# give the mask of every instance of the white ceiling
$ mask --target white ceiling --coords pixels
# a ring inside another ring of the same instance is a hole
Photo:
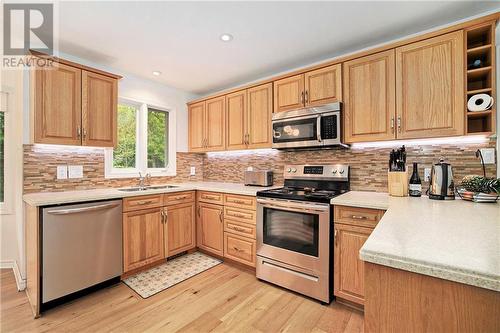
[[[59,4],[60,40],[59,47],[62,52],[157,81],[196,94],[204,94],[253,80],[276,73],[322,60],[488,11],[500,9],[500,2],[409,2],[405,1],[383,2],[146,2],[117,1],[110,2],[63,2]],[[232,34],[235,40],[228,43],[220,42],[219,35],[226,32]],[[160,70],[163,74],[158,77],[151,76],[153,70]]]

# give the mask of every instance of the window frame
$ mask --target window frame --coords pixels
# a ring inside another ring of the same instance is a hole
[[[124,97],[120,97],[118,103],[133,106],[137,108],[136,125],[136,168],[113,168],[113,148],[109,148],[105,149],[105,178],[127,178],[138,177],[140,171],[143,175],[147,173],[154,177],[176,176],[176,124],[175,109],[168,107],[160,106],[156,103],[152,103]],[[147,168],[147,125],[148,109],[153,109],[157,111],[168,112],[168,162],[166,168]]]
[[[13,139],[14,132],[12,130],[13,125],[11,119],[13,115],[10,111],[10,101],[9,97],[12,92],[8,87],[1,87],[3,88],[0,94],[0,110],[4,115],[4,158],[3,173],[4,171],[3,179],[4,177],[3,191],[4,195],[3,202],[0,202],[0,215],[9,215],[13,213],[12,207],[14,199],[13,184],[12,185],[13,177],[12,163],[7,163],[7,161],[11,159],[14,154]]]

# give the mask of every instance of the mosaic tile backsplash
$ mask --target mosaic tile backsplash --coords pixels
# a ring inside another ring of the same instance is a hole
[[[283,169],[285,164],[329,164],[342,163],[351,165],[351,190],[387,192],[387,176],[388,158],[391,148],[368,148],[305,151],[294,151],[260,150],[241,152],[197,154],[191,153],[177,153],[177,177],[152,177],[152,184],[194,181],[220,181],[236,183],[242,183],[244,170],[249,167],[256,169],[270,169],[274,171],[274,184],[279,185],[283,184]],[[104,150],[99,148],[59,147],[24,145],[24,192],[57,191],[136,185],[138,178],[118,179],[104,179]],[[407,147],[407,160],[411,175],[413,161],[419,162],[420,175],[423,181],[423,169],[438,161],[441,156],[453,166],[455,181],[459,182],[463,176],[470,174],[482,175],[482,167],[474,152],[480,148],[495,148],[495,141],[487,143],[475,144],[459,144],[413,146]],[[56,165],[84,165],[84,179],[56,180]],[[494,177],[496,172],[496,165],[486,165],[487,176]],[[196,176],[189,176],[191,166],[196,167]],[[424,183],[424,189],[428,186]]]

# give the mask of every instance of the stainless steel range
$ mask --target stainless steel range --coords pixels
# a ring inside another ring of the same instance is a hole
[[[327,303],[331,301],[333,280],[332,269],[332,246],[333,216],[330,204],[330,199],[348,191],[350,186],[349,177],[349,167],[345,165],[291,165],[285,167],[284,175],[285,183],[283,188],[260,191],[257,194],[257,265],[256,270],[257,278],[279,285]]]

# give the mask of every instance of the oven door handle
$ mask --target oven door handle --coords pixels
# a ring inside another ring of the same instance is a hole
[[[280,202],[272,201],[264,199],[259,199],[258,197],[257,202],[265,207],[274,208],[279,208],[285,210],[294,210],[314,212],[325,212],[329,211],[329,204],[322,205],[312,204],[313,203],[305,204],[290,201]]]
[[[322,142],[321,133],[321,117],[323,116],[319,115],[317,117],[317,138],[318,142]]]

